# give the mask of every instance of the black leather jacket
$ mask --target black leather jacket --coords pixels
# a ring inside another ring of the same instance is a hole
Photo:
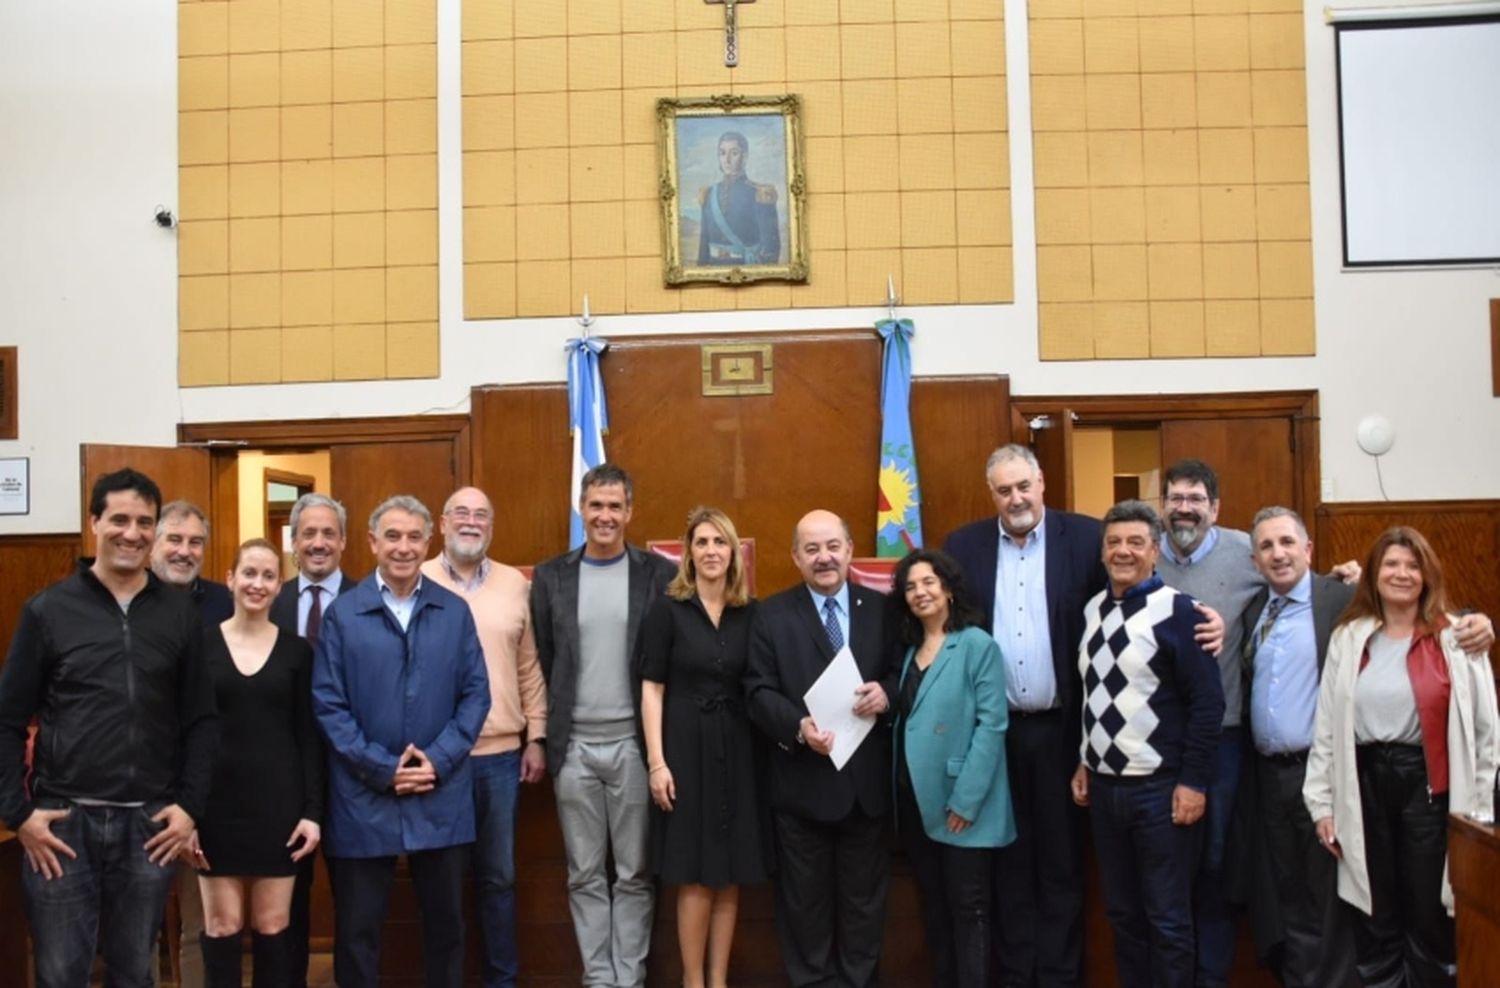
[[[0,678],[0,818],[14,831],[31,815],[33,799],[86,799],[125,803],[175,802],[197,820],[203,811],[217,740],[217,717],[211,683],[202,660],[200,620],[193,600],[151,576],[124,612],[84,559],[75,574],[39,592],[25,605]],[[38,723],[29,796],[23,778],[27,728],[34,715]]]

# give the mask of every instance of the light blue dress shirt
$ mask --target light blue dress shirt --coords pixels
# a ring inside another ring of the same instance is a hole
[[[1002,527],[998,546],[992,635],[1000,645],[1006,669],[1006,692],[1009,709],[1026,712],[1050,710],[1057,704],[1057,686],[1050,637],[1046,591],[1046,555],[1043,523],[1039,522],[1028,535],[1022,548]]]
[[[846,645],[850,645],[849,592],[846,581],[837,593],[830,595],[824,595],[808,587],[809,592],[814,604],[820,623],[826,623],[824,605],[826,600],[833,599],[836,604],[835,609],[843,640]]]
[[[398,598],[395,593],[384,580],[378,569],[375,574],[382,600],[399,624],[403,632],[407,630],[422,583],[420,575],[411,593],[406,598]]]
[[[1311,602],[1311,575],[1309,571],[1286,596],[1287,601],[1265,638],[1254,652],[1254,669],[1251,687],[1251,726],[1256,749],[1264,755],[1285,754],[1307,751],[1312,744],[1319,679],[1316,638]],[[1268,611],[1278,596],[1273,590],[1252,633],[1252,641],[1259,641]]]

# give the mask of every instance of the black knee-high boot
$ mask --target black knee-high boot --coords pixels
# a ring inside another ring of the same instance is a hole
[[[275,934],[264,934],[257,932],[253,934],[253,988],[284,988],[291,983],[292,958],[291,954],[292,936],[290,930],[283,930]]]
[[[241,988],[242,965],[241,958],[241,932],[236,932],[228,936],[218,937],[209,936],[206,932],[200,938],[200,942],[205,972],[205,983],[208,988]]]

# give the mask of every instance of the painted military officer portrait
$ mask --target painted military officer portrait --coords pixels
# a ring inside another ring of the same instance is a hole
[[[749,180],[746,172],[750,151],[748,139],[740,131],[728,130],[720,136],[717,146],[718,166],[722,176],[716,184],[704,187],[698,192],[699,222],[698,264],[715,266],[778,263],[781,254],[780,221],[777,209],[778,195],[776,185]]]
[[[800,131],[795,97],[760,97],[767,101],[786,101],[789,106],[735,107],[741,112],[726,112],[705,100],[664,100],[659,103],[665,131],[663,135],[664,240],[668,255],[667,283],[695,281],[805,280],[805,250],[802,233]]]

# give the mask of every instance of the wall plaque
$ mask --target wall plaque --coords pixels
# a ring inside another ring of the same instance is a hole
[[[771,344],[706,344],[701,347],[702,361],[702,393],[706,396],[729,396],[773,394],[773,361]]]

